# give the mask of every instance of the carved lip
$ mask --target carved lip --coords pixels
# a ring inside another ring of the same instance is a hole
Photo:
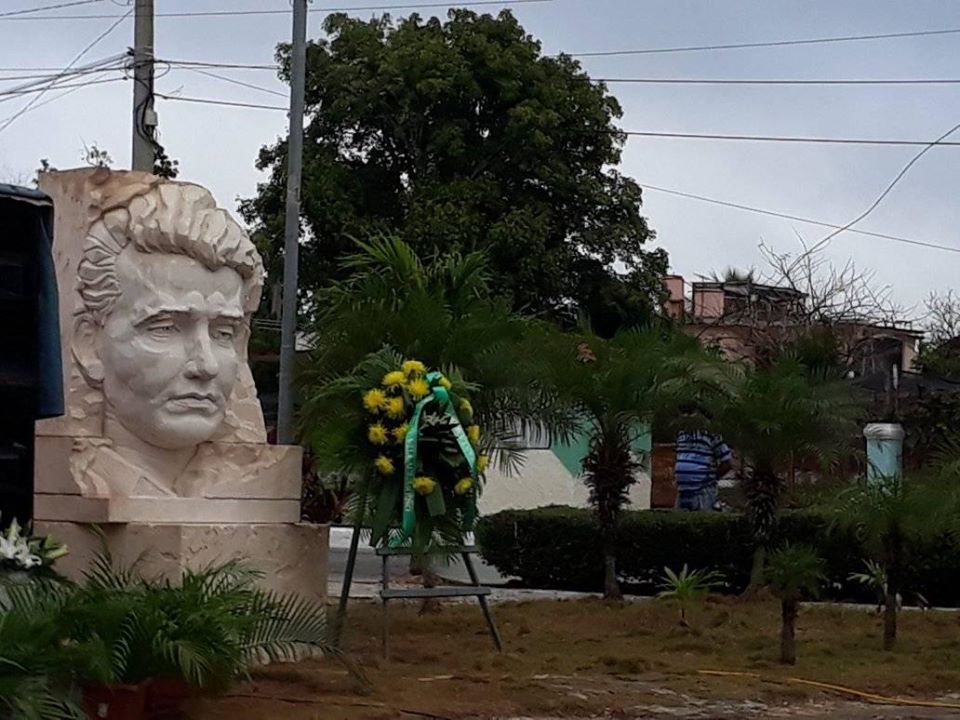
[[[212,393],[189,392],[179,394],[171,397],[167,402],[176,406],[190,410],[215,411],[219,408],[218,401],[218,396]]]

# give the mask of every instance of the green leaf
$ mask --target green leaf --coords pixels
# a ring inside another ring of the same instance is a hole
[[[438,517],[446,514],[446,504],[444,499],[442,490],[438,484],[433,491],[424,497],[429,513],[432,517]]]
[[[376,547],[386,535],[389,528],[398,518],[398,507],[402,491],[400,479],[393,481],[383,482],[380,486],[376,501],[374,514],[371,524],[371,534],[370,545]]]

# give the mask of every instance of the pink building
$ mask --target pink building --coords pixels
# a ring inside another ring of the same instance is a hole
[[[798,336],[802,330],[816,326],[807,313],[807,295],[795,289],[761,284],[751,280],[709,281],[686,283],[682,276],[672,275],[663,279],[668,295],[663,312],[680,323],[684,331],[700,339],[703,344],[719,347],[727,358],[756,362],[761,356]],[[879,372],[887,373],[895,365],[900,372],[912,371],[922,333],[909,327],[879,325],[851,318],[830,323],[830,328],[838,339],[851,371],[859,377]]]

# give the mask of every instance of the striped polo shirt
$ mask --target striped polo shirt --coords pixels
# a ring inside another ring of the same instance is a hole
[[[696,431],[688,432],[680,431],[676,439],[676,453],[675,476],[678,492],[689,493],[697,492],[708,486],[716,484],[718,480],[717,471],[719,465],[732,459],[732,452],[719,436],[705,431]]]

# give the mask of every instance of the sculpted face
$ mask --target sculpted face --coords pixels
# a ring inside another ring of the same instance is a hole
[[[226,267],[212,271],[189,256],[157,252],[143,253],[130,244],[121,253],[115,266],[121,292],[97,336],[97,353],[102,364],[104,398],[117,420],[132,434],[149,443],[165,449],[187,448],[211,439],[221,425],[241,360],[238,347],[243,319],[242,280],[238,272]]]

